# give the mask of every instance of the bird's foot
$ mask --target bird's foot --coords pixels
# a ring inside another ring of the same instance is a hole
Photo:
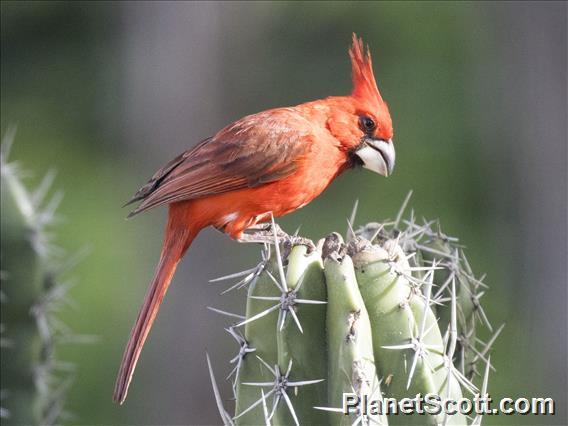
[[[270,223],[263,223],[254,225],[244,230],[244,231],[238,239],[238,242],[247,243],[264,243],[273,244],[276,240],[280,242],[289,240],[290,236],[281,229],[279,225]]]
[[[283,231],[278,224],[266,223],[254,225],[246,229],[242,235],[238,238],[238,242],[245,243],[255,243],[274,244],[275,240],[280,244],[287,248],[297,245],[304,245],[308,248],[308,252],[316,251],[316,247],[310,239],[294,235],[290,235]]]

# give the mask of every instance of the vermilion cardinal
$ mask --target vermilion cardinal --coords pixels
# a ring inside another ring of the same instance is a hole
[[[235,239],[239,239],[245,230],[251,226],[294,211],[312,201],[342,172],[356,166],[362,166],[387,177],[392,172],[395,161],[395,153],[392,141],[393,131],[389,111],[378,90],[373,73],[370,52],[363,49],[363,42],[353,34],[353,44],[349,51],[352,67],[353,90],[349,96],[330,97],[292,107],[278,108],[247,116],[234,122],[166,164],[134,196],[130,202],[143,201],[129,216],[137,214],[159,205],[169,204],[169,212],[160,260],[125,349],[114,392],[114,401],[124,403],[132,376],[143,346],[178,263],[198,233],[205,227],[214,226]]]

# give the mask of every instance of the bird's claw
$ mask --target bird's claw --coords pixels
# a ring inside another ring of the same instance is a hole
[[[298,236],[289,236],[290,240],[290,244],[293,246],[298,245],[303,245],[307,247],[307,254],[309,254],[317,250],[317,248],[313,241],[307,238]]]

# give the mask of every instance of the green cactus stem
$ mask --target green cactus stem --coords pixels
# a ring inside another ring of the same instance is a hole
[[[278,357],[276,333],[278,317],[278,310],[273,310],[262,317],[262,321],[248,321],[244,326],[244,338],[241,347],[250,352],[243,351],[239,354],[242,358],[240,368],[236,375],[236,402],[235,415],[238,424],[264,424],[265,417],[261,405],[253,406],[259,399],[259,389],[246,383],[266,382],[274,379],[269,369],[264,366],[262,361],[273,367],[278,362]],[[274,303],[269,300],[261,299],[267,297],[279,297],[280,293],[271,278],[272,273],[275,269],[273,259],[269,259],[259,276],[248,288],[246,311],[246,318],[250,320],[261,314],[272,307]]]
[[[328,294],[327,317],[328,386],[328,403],[330,407],[341,407],[343,403],[343,393],[354,393],[360,398],[365,396],[372,399],[382,399],[379,380],[377,376],[374,361],[370,320],[357,284],[352,259],[346,254],[341,254],[337,251],[333,251],[325,257],[324,268]],[[344,425],[350,425],[356,422],[361,415],[366,423],[388,425],[385,415],[374,415],[364,416],[358,411],[347,416],[342,413],[336,414],[333,420],[333,424]],[[337,233],[332,237],[339,238],[341,244],[340,237]]]
[[[446,361],[444,357],[444,343],[434,315],[429,305],[430,301],[429,290],[425,301],[421,291],[412,286],[405,276],[411,276],[411,271],[405,255],[395,241],[387,240],[382,247],[363,244],[354,250],[353,259],[358,284],[369,314],[373,336],[374,357],[379,376],[385,383],[383,390],[386,396],[400,398],[422,394],[446,395],[448,379],[453,390],[452,398],[461,398],[460,386],[454,376],[447,374]],[[432,416],[392,416],[388,421],[394,424],[442,424],[443,418]],[[452,416],[450,424],[465,424],[465,419],[460,416]],[[431,288],[431,282],[426,284]]]
[[[282,372],[291,367],[289,379],[294,382],[308,379],[320,381],[308,387],[298,387],[287,393],[287,397],[297,413],[303,413],[304,417],[313,425],[324,425],[328,423],[326,412],[313,408],[326,403],[327,397],[327,386],[324,382],[327,372],[326,337],[324,332],[326,320],[326,288],[323,272],[321,256],[316,250],[310,253],[305,245],[294,245],[288,257],[288,266],[285,280],[281,283],[286,285],[285,292],[291,306],[287,310],[283,309],[277,331],[278,366]],[[278,404],[273,425],[294,424],[294,412],[288,408],[288,404]]]
[[[1,179],[1,314],[2,339],[0,347],[2,373],[0,383],[2,396],[0,413],[3,425],[19,424],[36,425],[49,425],[61,420],[62,411],[67,380],[55,374],[55,349],[61,335],[53,325],[53,313],[66,295],[66,286],[58,282],[59,265],[58,249],[50,243],[46,230],[51,224],[55,210],[60,199],[57,194],[46,206],[43,202],[53,177],[50,173],[34,193],[27,191],[21,180],[21,173],[15,164],[7,162],[7,152],[14,133],[4,137],[0,159]]]

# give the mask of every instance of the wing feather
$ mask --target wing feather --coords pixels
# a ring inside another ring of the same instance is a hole
[[[128,217],[160,205],[209,196],[246,188],[252,188],[282,179],[294,173],[297,169],[299,159],[306,155],[311,147],[312,133],[311,123],[291,107],[263,112],[245,117],[220,131],[214,136],[205,140],[193,148],[183,153],[158,170],[154,175],[135,195],[129,203],[142,200],[140,204]]]

